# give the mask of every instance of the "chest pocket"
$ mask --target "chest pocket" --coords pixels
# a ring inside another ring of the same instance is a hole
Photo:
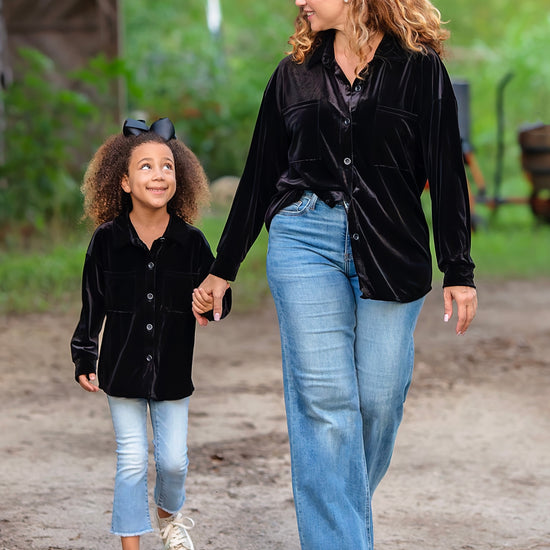
[[[195,276],[191,273],[187,272],[167,271],[164,275],[162,285],[162,302],[163,306],[166,311],[192,314],[191,308],[192,300],[192,292],[196,285]]]
[[[289,163],[308,161],[316,161],[321,159],[319,142],[320,138],[319,115],[320,104],[318,100],[312,100],[299,103],[288,107],[282,111],[287,131],[290,137],[289,156]]]
[[[417,125],[417,116],[409,112],[380,105],[376,109],[374,127],[373,152],[372,157],[374,165],[413,171],[418,132]]]
[[[133,312],[136,295],[136,276],[135,272],[117,272],[105,271],[105,303],[107,311],[120,312]]]

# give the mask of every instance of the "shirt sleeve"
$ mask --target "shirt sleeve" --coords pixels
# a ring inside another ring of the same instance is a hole
[[[425,56],[430,68],[424,75],[423,82],[431,88],[423,95],[427,102],[422,119],[423,145],[423,154],[431,197],[434,244],[439,268],[444,274],[443,286],[468,286],[475,287],[473,274],[475,265],[470,256],[471,238],[469,192],[466,177],[458,122],[457,105],[449,76],[439,57],[433,54]]]
[[[288,138],[281,112],[280,91],[283,87],[280,65],[273,74],[265,90],[256,123],[245,167],[225,226],[217,250],[217,257],[210,272],[227,280],[235,280],[240,265],[262,229],[268,207],[275,192],[277,182],[288,164]]]
[[[104,284],[103,271],[95,256],[94,249],[94,238],[87,251],[83,270],[82,285],[82,305],[80,318],[71,341],[71,354],[75,369],[75,378],[78,382],[78,377],[82,374],[96,373],[96,368],[98,353],[98,340],[105,316],[104,295]]]

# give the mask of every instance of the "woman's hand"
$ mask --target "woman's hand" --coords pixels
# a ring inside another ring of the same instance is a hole
[[[199,325],[204,326],[208,325],[208,320],[202,315],[208,311],[213,310],[213,316],[215,321],[220,321],[222,312],[222,301],[226,291],[230,285],[226,280],[211,274],[209,274],[198,288],[194,290],[193,294],[192,309],[194,315]]]
[[[447,322],[452,317],[453,311],[453,299],[457,305],[457,320],[456,331],[457,335],[461,335],[465,333],[475,316],[477,308],[477,296],[476,289],[468,286],[453,286],[444,288],[444,321]]]
[[[83,374],[78,376],[78,381],[81,387],[85,390],[89,392],[98,392],[100,388],[96,385],[92,383],[96,378],[96,374],[92,373],[88,375]]]

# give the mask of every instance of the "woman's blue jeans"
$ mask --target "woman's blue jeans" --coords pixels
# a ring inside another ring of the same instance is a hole
[[[117,446],[117,459],[111,533],[121,536],[136,536],[152,531],[149,510],[147,481],[148,459],[147,411],[149,405],[153,433],[154,455],[156,467],[156,481],[154,493],[154,499],[157,506],[169,513],[175,513],[183,506],[185,499],[185,483],[188,465],[187,446],[188,415],[189,397],[180,400],[168,401],[158,401],[135,398],[121,398],[108,396]]]
[[[293,491],[302,550],[373,550],[371,496],[389,466],[398,427],[402,418],[403,406],[412,377],[414,354],[413,333],[424,299],[408,303],[386,302],[360,298],[361,294],[351,252],[346,211],[342,204],[331,208],[308,191],[302,199],[279,212],[271,222],[267,260],[268,280],[278,313],[281,337],[285,399],[291,454]]]

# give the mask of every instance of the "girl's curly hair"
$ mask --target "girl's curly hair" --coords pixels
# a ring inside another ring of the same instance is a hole
[[[349,10],[347,24],[351,30],[350,49],[359,56],[359,63],[355,71],[357,76],[367,64],[367,60],[370,50],[368,43],[372,34],[378,31],[391,34],[397,37],[406,49],[415,52],[425,53],[429,46],[439,54],[443,55],[443,43],[449,36],[449,32],[442,27],[441,14],[429,0],[349,0],[348,5]],[[293,50],[289,52],[298,64],[303,63],[308,53],[319,44],[317,33],[312,31],[303,9],[302,7],[295,21],[295,31],[288,41]]]
[[[123,191],[121,184],[123,177],[127,175],[131,154],[136,147],[147,142],[163,143],[169,147],[174,157],[176,181],[176,192],[167,205],[169,212],[178,216],[187,222],[192,223],[197,219],[200,208],[208,202],[209,196],[208,180],[204,171],[196,156],[184,143],[177,139],[166,140],[153,132],[145,132],[139,135],[124,136],[122,133],[110,136],[97,151],[90,162],[86,171],[81,189],[84,195],[84,218],[88,218],[97,226],[116,217],[122,213],[130,211],[132,207],[130,195]]]

